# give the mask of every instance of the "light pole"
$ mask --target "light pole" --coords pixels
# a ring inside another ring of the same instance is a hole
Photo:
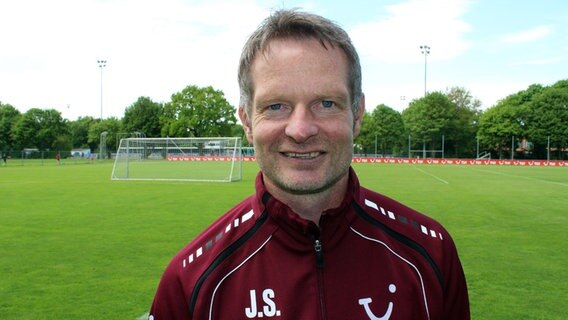
[[[101,122],[103,118],[103,69],[106,65],[107,61],[105,60],[97,60],[98,65],[100,69],[100,118]]]
[[[427,92],[427,57],[429,53],[430,55],[430,50],[431,48],[427,45],[421,45],[420,47],[422,55],[423,53],[424,55],[424,63],[425,61],[424,68],[424,96],[426,96]]]

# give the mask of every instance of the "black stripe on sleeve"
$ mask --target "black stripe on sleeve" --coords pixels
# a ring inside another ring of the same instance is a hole
[[[409,247],[419,253],[429,264],[433,270],[436,275],[439,282],[442,288],[445,288],[445,281],[443,275],[440,270],[438,266],[423,246],[417,242],[398,232],[392,229],[381,222],[375,219],[371,216],[362,208],[354,200],[353,205],[357,214],[362,218],[371,224],[379,228],[392,237],[396,240]]]
[[[268,213],[266,209],[264,211],[251,229],[250,229],[242,236],[237,240],[230,245],[218,255],[214,261],[200,277],[196,283],[189,302],[189,312],[192,316],[195,309],[195,305],[201,288],[204,282],[213,271],[225,260],[234,252],[244,244],[249,239],[256,233],[268,218]],[[265,196],[269,194],[267,192],[263,198],[265,204],[270,196]]]

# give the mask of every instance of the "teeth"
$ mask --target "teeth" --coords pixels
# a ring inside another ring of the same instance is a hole
[[[286,156],[292,158],[308,159],[317,157],[320,153],[318,152],[312,152],[308,153],[285,153]]]

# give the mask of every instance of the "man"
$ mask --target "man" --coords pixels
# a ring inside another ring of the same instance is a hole
[[[326,19],[312,14],[282,10],[267,18],[245,45],[239,67],[241,98],[239,113],[248,140],[253,144],[260,170],[255,183],[256,193],[230,210],[172,259],[162,278],[150,314],[150,319],[326,319],[469,319],[469,303],[464,275],[451,237],[437,222],[391,199],[361,187],[351,165],[353,140],[359,132],[365,107],[361,86],[361,73],[359,59],[346,32]]]

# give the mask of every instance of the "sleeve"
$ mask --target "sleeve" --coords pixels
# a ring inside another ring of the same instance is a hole
[[[190,320],[191,318],[189,312],[188,299],[180,279],[170,263],[170,264],[164,273],[160,281],[149,315],[149,320]]]
[[[454,242],[450,238],[448,243],[449,245],[446,249],[446,254],[445,258],[446,262],[445,266],[446,270],[445,274],[446,280],[444,296],[444,319],[451,320],[470,320],[470,311],[467,285],[463,269]]]

